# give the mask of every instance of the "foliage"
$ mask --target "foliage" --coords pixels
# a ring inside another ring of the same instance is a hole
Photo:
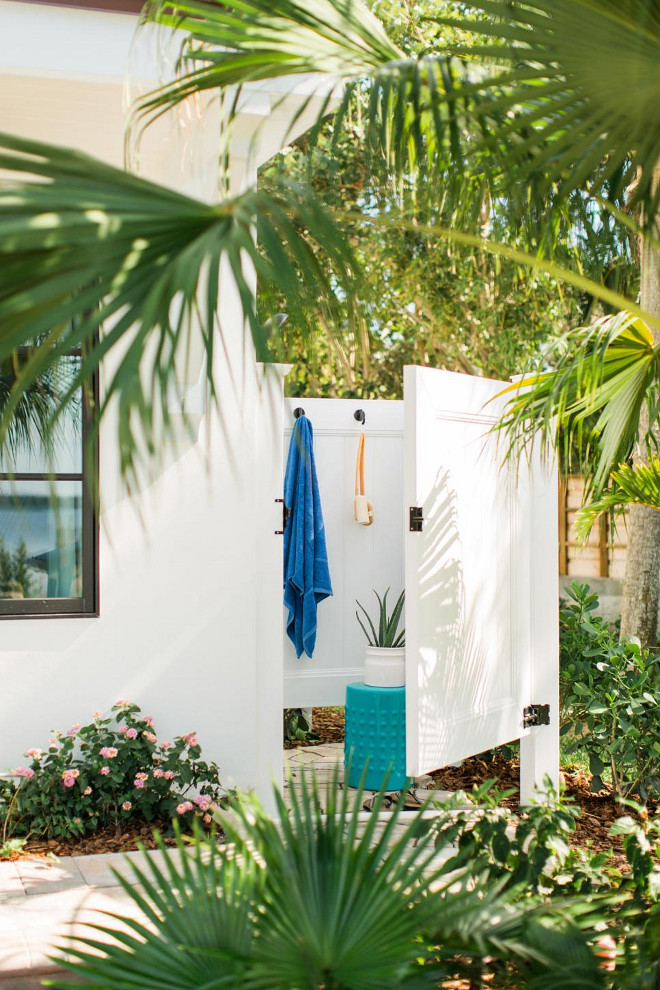
[[[284,741],[307,741],[311,742],[319,738],[305,716],[303,708],[284,708]]]
[[[437,806],[442,816],[428,824],[440,849],[452,843],[455,851],[446,866],[469,869],[494,883],[500,882],[505,890],[516,890],[521,898],[542,894],[553,903],[567,897],[586,896],[603,906],[605,918],[594,929],[593,942],[604,969],[613,974],[607,984],[618,990],[655,990],[659,973],[658,934],[658,903],[660,896],[660,817],[651,818],[644,807],[627,800],[635,815],[618,818],[609,833],[622,837],[629,870],[620,871],[613,863],[612,851],[593,853],[590,849],[574,845],[575,818],[581,809],[568,805],[549,789],[542,802],[525,807],[518,816],[499,805],[508,792],[497,792],[489,781],[468,795],[459,792]],[[518,986],[517,982],[496,981],[493,986]]]
[[[561,706],[562,730],[566,751],[584,749],[588,753],[593,789],[597,791],[603,787],[602,773],[608,767],[612,777],[613,792],[617,796],[639,795],[642,799],[660,792],[660,744],[657,733],[660,702],[660,656],[634,642],[621,642],[602,618],[593,614],[599,600],[587,587],[574,582],[566,591],[570,600],[560,609],[561,645]]]
[[[506,966],[513,979],[507,986],[584,989],[602,986],[597,964],[582,930],[600,917],[599,911],[577,899],[556,909],[531,896],[521,902],[470,872],[431,866],[435,849],[422,815],[402,824],[403,794],[390,817],[380,819],[385,793],[381,790],[368,823],[360,823],[362,796],[339,791],[336,777],[327,794],[326,815],[322,810],[319,786],[304,779],[300,796],[293,792],[290,813],[276,792],[279,820],[276,824],[253,799],[234,801],[231,815],[219,814],[222,827],[234,844],[231,854],[197,832],[191,851],[180,842],[178,851],[163,849],[164,865],[132,866],[139,889],[123,880],[124,889],[150,923],[125,919],[126,934],[101,944],[92,928],[87,938],[78,938],[67,966],[90,988],[142,988],[244,987],[258,990],[380,990],[387,988],[433,986],[453,974],[473,976],[489,958],[488,967]],[[115,930],[114,915],[100,927]]]
[[[126,478],[133,480],[141,454],[156,455],[171,435],[173,400],[184,400],[177,385],[196,347],[205,356],[210,399],[218,402],[214,386],[214,355],[223,347],[223,330],[218,317],[219,298],[226,287],[220,276],[220,267],[235,283],[243,313],[238,325],[253,336],[258,357],[265,357],[265,335],[254,310],[249,268],[254,268],[263,294],[284,294],[289,314],[304,328],[315,312],[332,325],[338,291],[354,296],[351,251],[335,224],[306,190],[288,183],[270,192],[252,189],[212,206],[114,168],[78,152],[4,135],[0,139],[0,167],[27,179],[22,185],[0,185],[0,320],[4,329],[0,343],[0,366],[42,332],[41,346],[28,350],[24,364],[1,410],[0,443],[2,447],[25,392],[74,348],[82,348],[84,355],[58,398],[57,411],[45,428],[52,432],[70,404],[79,400],[106,354],[122,340],[121,359],[108,377],[95,422],[109,406],[116,406],[119,416],[120,467]],[[314,232],[324,241],[325,263],[322,267],[312,248]],[[259,245],[254,242],[254,224],[258,225]]]
[[[4,594],[13,592],[24,598],[30,598],[33,593],[33,580],[29,572],[27,549],[24,539],[20,541],[14,551],[6,547],[4,539],[0,536],[0,598]]]
[[[554,897],[563,897],[569,894],[584,895],[610,887],[621,878],[610,863],[611,857],[608,853],[593,853],[574,844],[575,820],[580,814],[580,809],[567,803],[549,787],[541,800],[532,802],[516,815],[501,803],[514,792],[496,790],[493,779],[474,789],[469,795],[459,791],[438,806],[447,813],[433,825],[436,843],[441,849],[453,845],[455,852],[450,862],[457,867],[468,865],[473,872],[486,873],[494,880],[502,881],[502,889],[521,891]]]
[[[365,635],[370,646],[385,648],[399,648],[405,645],[405,629],[398,630],[401,619],[405,597],[405,589],[401,592],[389,616],[387,610],[387,596],[390,589],[388,588],[381,599],[378,593],[374,590],[379,606],[379,614],[375,624],[361,603],[355,602],[366,619],[369,629],[365,627],[358,611],[356,611],[356,617]]]
[[[591,326],[570,331],[543,358],[553,369],[549,372],[530,372],[523,383],[509,387],[508,392],[514,392],[499,428],[508,431],[512,445],[529,448],[538,443],[543,446],[554,437],[556,419],[561,423],[565,452],[577,440],[577,450],[585,450],[581,466],[588,482],[588,491],[599,495],[614,469],[629,458],[637,438],[642,410],[648,410],[651,427],[643,439],[651,453],[656,443],[652,428],[658,419],[660,371],[660,344],[655,344],[652,332],[644,322],[630,313],[623,312],[614,316],[601,318]]]
[[[199,815],[210,823],[210,814],[222,795],[216,763],[207,764],[200,759],[200,747],[194,733],[176,737],[172,742],[159,742],[151,717],[143,716],[138,706],[122,700],[113,706],[110,718],[96,713],[92,722],[83,726],[75,725],[65,733],[55,731],[47,750],[31,749],[26,753],[30,764],[10,771],[19,783],[0,783],[0,817],[5,837],[39,835],[65,838],[112,825],[177,818],[187,821]],[[198,796],[189,799],[193,790]]]
[[[13,839],[4,839],[0,844],[0,860],[7,859],[11,859],[13,855],[20,852],[24,847],[26,840],[24,839],[15,838]]]
[[[646,505],[660,510],[660,459],[656,456],[650,456],[648,463],[640,463],[633,465],[623,464],[611,473],[608,487],[604,489],[599,498],[582,507],[579,511],[576,518],[575,532],[578,539],[586,539],[598,517],[604,513],[613,513],[621,511],[631,504]]]
[[[585,0],[537,0],[513,7],[503,0],[431,9],[432,38],[418,35],[412,4],[399,16],[396,42],[361,0],[320,0],[311,7],[302,0],[229,0],[224,4],[164,0],[150,4],[144,18],[178,30],[183,38],[176,81],[139,102],[133,117],[136,129],[195,93],[219,90],[227,112],[224,136],[229,140],[242,84],[319,71],[324,76],[316,137],[329,106],[335,79],[349,84],[334,119],[337,135],[350,117],[354,93],[363,92],[367,108],[359,126],[370,169],[402,191],[390,199],[413,211],[411,241],[422,233],[504,256],[507,245],[488,234],[502,213],[508,230],[524,227],[530,243],[514,259],[543,269],[558,230],[591,230],[584,242],[597,244],[614,223],[619,244],[640,228],[632,212],[635,203],[645,204],[644,222],[653,223],[656,203],[650,193],[649,171],[658,159],[655,61],[659,29],[650,0],[595,5]],[[0,314],[5,332],[0,362],[46,326],[47,336],[12,388],[2,422],[5,433],[25,391],[69,344],[90,343],[75,385],[84,384],[115,345],[122,355],[97,417],[112,403],[119,407],[121,467],[128,478],[135,474],[137,455],[158,453],[173,430],[171,403],[178,370],[200,343],[206,357],[209,391],[214,398],[213,356],[222,332],[215,317],[219,290],[215,278],[221,259],[238,283],[243,329],[252,333],[260,357],[267,353],[262,324],[256,317],[253,286],[241,267],[243,258],[255,267],[263,292],[278,302],[283,291],[292,325],[357,335],[367,333],[365,316],[352,311],[345,326],[338,302],[359,295],[355,260],[327,213],[299,185],[280,185],[271,195],[249,191],[211,207],[71,152],[4,136],[0,164],[12,174],[12,183],[0,192]],[[362,219],[397,226],[400,214],[379,212],[377,203],[364,202]],[[566,215],[566,199],[579,190],[573,201],[580,225]],[[315,250],[321,243],[333,263],[329,270]],[[73,334],[62,329],[77,314],[82,323]],[[565,269],[566,276],[586,287],[595,284]],[[94,344],[95,331],[102,322],[112,328]],[[251,237],[255,222],[259,225],[260,249]],[[583,58],[587,30],[590,58]],[[226,166],[226,142],[218,150]]]

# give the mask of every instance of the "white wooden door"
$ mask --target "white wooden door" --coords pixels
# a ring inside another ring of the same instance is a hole
[[[404,371],[405,435],[404,468],[406,621],[407,772],[417,776],[530,733],[523,725],[523,709],[530,704],[550,704],[551,725],[531,730],[536,741],[532,751],[543,756],[533,767],[532,782],[541,783],[544,772],[556,779],[558,769],[557,696],[557,542],[556,477],[552,470],[544,471],[539,463],[501,466],[503,451],[491,430],[505,403],[497,396],[508,383],[411,366]],[[410,530],[409,507],[420,507],[423,518],[421,531]],[[527,745],[522,758],[529,763],[532,752]]]

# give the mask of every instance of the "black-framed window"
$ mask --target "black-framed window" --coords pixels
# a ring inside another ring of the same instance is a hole
[[[60,423],[56,434],[47,446],[40,441],[36,420],[46,407],[67,389],[80,358],[80,352],[72,350],[41,384],[41,407],[38,388],[26,401],[34,403],[26,439],[0,454],[0,618],[46,616],[86,616],[98,614],[98,529],[92,494],[96,489],[95,479],[89,477],[89,471],[98,472],[97,457],[89,455],[90,401],[82,393],[68,408]],[[13,359],[20,363],[30,351],[22,348]],[[0,374],[12,374],[12,368],[2,368]]]

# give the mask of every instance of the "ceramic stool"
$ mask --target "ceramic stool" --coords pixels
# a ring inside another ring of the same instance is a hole
[[[387,785],[388,790],[399,790],[406,785],[405,759],[406,755],[405,734],[405,687],[378,687],[355,683],[347,686],[346,693],[345,726],[345,766],[351,760],[348,784],[354,787],[359,785],[365,762],[370,760],[364,788],[377,791],[382,786],[386,773],[390,770]]]

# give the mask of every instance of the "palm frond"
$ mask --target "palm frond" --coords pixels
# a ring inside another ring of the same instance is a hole
[[[485,124],[485,142],[499,158],[504,185],[511,171],[524,181],[536,175],[549,185],[556,182],[564,192],[589,187],[591,191],[606,190],[608,180],[619,173],[619,195],[627,185],[634,185],[631,200],[644,202],[647,227],[652,229],[660,192],[653,189],[653,170],[660,159],[660,79],[656,68],[660,60],[660,12],[656,0],[528,0],[512,3],[508,0],[471,0],[467,6],[478,16],[437,18],[440,24],[455,26],[477,38],[473,43],[451,49],[458,57],[490,63],[495,71],[471,88]]]
[[[323,208],[302,188],[289,184],[266,190],[251,190],[215,205],[206,204],[111,167],[78,152],[0,134],[0,167],[12,173],[14,182],[0,186],[0,364],[40,334],[40,346],[31,350],[2,407],[0,446],[10,434],[22,405],[40,380],[72,348],[80,348],[84,354],[64,394],[58,396],[58,417],[85,389],[109,351],[118,357],[106,380],[98,418],[114,403],[119,412],[121,468],[128,481],[135,476],[140,449],[152,456],[172,428],[172,412],[181,396],[176,383],[196,345],[205,354],[208,389],[216,402],[212,357],[222,341],[223,327],[217,316],[224,292],[231,291],[219,270],[230,274],[243,311],[239,318],[245,332],[251,334],[260,359],[268,358],[266,338],[256,315],[253,271],[265,296],[285,298],[289,314],[304,328],[313,326],[315,312],[331,325],[335,317],[338,290],[353,293],[354,264],[347,242]],[[321,264],[314,249],[315,237],[331,262]]]
[[[143,20],[158,23],[187,33],[180,50],[176,80],[143,97],[133,109],[132,126],[146,126],[159,116],[193,94],[212,89],[220,90],[268,79],[290,76],[316,74],[343,79],[366,75],[381,65],[403,57],[399,49],[391,42],[381,24],[361,0],[314,0],[313,4],[300,0],[228,0],[223,4],[208,0],[151,0],[144,9]]]
[[[364,120],[366,145],[399,175],[416,170],[442,177],[443,191],[456,184],[455,204],[460,204],[461,173],[487,178],[499,193],[529,209],[527,190],[532,183],[535,197],[560,203],[574,190],[596,192],[619,208],[629,190],[630,202],[644,201],[646,226],[651,229],[660,193],[652,191],[652,171],[660,157],[660,83],[656,69],[660,56],[660,21],[655,0],[603,0],[532,0],[523,4],[502,0],[475,0],[466,6],[477,16],[428,17],[442,27],[458,28],[476,41],[462,47],[447,43],[441,30],[432,50],[421,52],[398,50],[362,0],[229,0],[223,4],[205,0],[155,0],[146,10],[146,18],[188,32],[181,49],[178,79],[147,96],[135,106],[134,121],[144,125],[195,92],[315,72],[343,81],[349,87],[337,115],[339,125],[346,114],[353,86],[368,92],[368,111]],[[328,101],[322,103],[320,114],[328,113]]]
[[[622,465],[610,475],[610,483],[599,498],[582,506],[576,515],[575,532],[578,539],[582,541],[586,540],[596,520],[604,513],[620,512],[631,504],[644,505],[660,510],[660,459],[652,456],[648,462],[634,465]]]
[[[645,440],[650,449],[654,444],[653,429],[657,419],[658,385],[660,378],[660,344],[654,344],[653,333],[639,317],[624,312],[595,321],[592,326],[571,331],[561,339],[546,359],[554,369],[526,376],[523,382],[510,386],[502,394],[513,394],[498,428],[506,432],[510,452],[528,451],[538,442],[542,450],[553,441],[557,423],[562,429],[567,458],[574,440],[586,451],[583,466],[588,482],[588,491],[598,495],[604,488],[612,471],[629,457],[637,439],[641,413],[645,405],[649,406],[651,428]]]

